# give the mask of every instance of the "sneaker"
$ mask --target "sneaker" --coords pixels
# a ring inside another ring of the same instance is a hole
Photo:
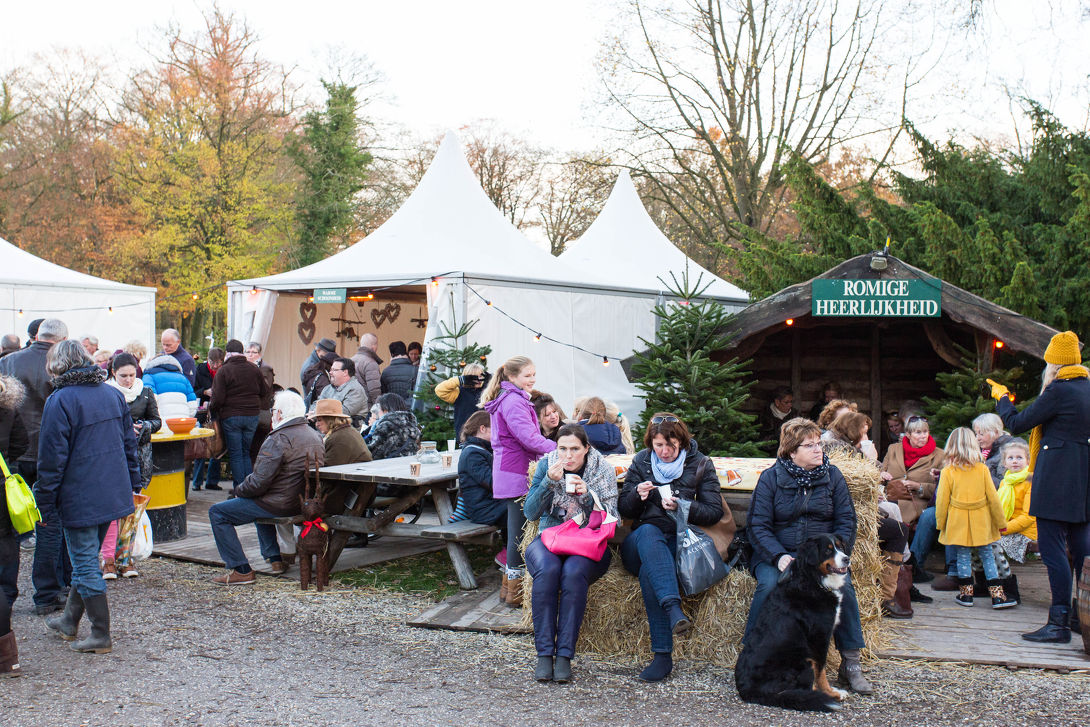
[[[221,491],[223,488],[218,484],[206,484],[204,489],[208,490]],[[200,488],[195,488],[198,489]]]
[[[284,574],[288,569],[288,565],[282,561],[273,561],[269,563],[269,567],[272,574],[279,576]]]
[[[503,548],[498,552],[494,558],[494,562],[501,568],[505,568],[507,564],[507,557],[506,548]]]
[[[103,561],[101,565],[102,576],[104,580],[116,580],[118,576],[116,565],[114,561]]]
[[[120,573],[121,577],[126,578],[134,578],[140,576],[136,568],[130,565],[126,566],[121,566]]]
[[[217,584],[229,586],[236,585],[251,585],[255,583],[256,579],[254,571],[244,574],[232,569],[228,569],[223,575],[213,578],[212,582]]]
[[[935,599],[932,597],[924,594],[915,586],[910,587],[910,602],[921,603],[932,603]]]

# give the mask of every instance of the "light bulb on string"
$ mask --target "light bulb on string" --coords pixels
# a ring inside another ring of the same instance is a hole
[[[24,312],[23,309],[20,308],[18,311],[18,317],[22,317],[24,316]]]
[[[438,287],[439,283],[439,278],[437,277],[431,277],[431,282],[434,287]]]
[[[1002,349],[1005,345],[1003,341],[999,340],[995,340],[994,345],[995,349]]]
[[[192,299],[194,300],[198,300],[199,296],[197,292],[193,292],[192,295]]]
[[[609,367],[610,363],[607,356],[603,356],[602,363],[604,367]]]
[[[535,342],[540,342],[542,335],[541,333],[536,333],[534,337]]]
[[[112,315],[114,311],[112,306],[111,305],[108,309],[108,313]]]
[[[485,302],[487,307],[492,307],[493,303],[489,300],[486,299]]]
[[[249,290],[250,295],[257,295],[258,291],[256,287],[257,286],[253,286],[251,290],[250,292]]]
[[[793,318],[787,318],[785,322],[786,326],[793,326],[795,322]]]

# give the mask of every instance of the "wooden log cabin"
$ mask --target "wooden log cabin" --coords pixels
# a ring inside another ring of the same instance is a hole
[[[873,419],[872,433],[884,427],[883,411],[897,409],[905,400],[940,395],[935,375],[959,367],[962,355],[955,346],[961,346],[983,362],[997,355],[997,340],[1006,353],[1023,353],[1039,359],[1056,330],[934,277],[882,251],[853,257],[811,280],[790,286],[746,308],[732,319],[727,332],[733,336],[731,347],[713,355],[717,360],[752,359],[751,370],[758,382],[745,408],[755,413],[769,404],[771,390],[787,385],[795,395],[795,408],[805,415],[820,397],[824,383],[834,381],[841,385],[841,397],[855,402]],[[629,374],[634,356],[621,363]]]

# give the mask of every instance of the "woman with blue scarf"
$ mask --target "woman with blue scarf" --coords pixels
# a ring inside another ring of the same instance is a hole
[[[621,546],[622,563],[628,571],[638,576],[648,617],[653,660],[640,674],[640,679],[653,682],[665,679],[672,671],[673,635],[683,633],[692,624],[681,608],[681,598],[675,569],[676,525],[672,513],[677,510],[677,499],[691,500],[689,523],[699,526],[711,526],[724,516],[718,478],[713,463],[697,450],[697,444],[682,421],[672,413],[656,413],[650,420],[644,436],[644,448],[635,455],[628,470],[618,502],[618,509],[622,517],[633,519],[632,530]],[[664,485],[670,489],[668,496],[661,489]]]

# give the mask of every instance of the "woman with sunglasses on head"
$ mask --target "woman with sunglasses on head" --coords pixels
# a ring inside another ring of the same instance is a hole
[[[841,540],[845,554],[850,555],[855,541],[857,517],[846,481],[837,467],[830,464],[822,449],[820,427],[812,421],[800,417],[784,422],[779,443],[776,464],[761,473],[752,497],[747,523],[754,551],[751,569],[757,580],[743,639],[745,645],[764,603],[784,572],[794,560],[798,547],[812,536],[830,532]],[[834,631],[835,644],[842,657],[838,678],[856,693],[869,694],[873,689],[863,675],[859,660],[864,643],[857,599],[849,576],[843,589],[838,622]]]
[[[691,620],[682,612],[680,593],[675,569],[676,525],[671,513],[677,510],[677,499],[691,500],[689,523],[699,526],[712,526],[723,517],[723,503],[714,464],[697,450],[697,444],[682,421],[674,414],[657,412],[650,420],[644,436],[644,449],[635,454],[627,472],[617,506],[621,516],[633,520],[632,529],[621,546],[622,563],[629,572],[638,576],[648,618],[653,661],[638,676],[645,681],[662,681],[672,672],[673,635],[683,633],[691,626]],[[658,488],[669,487],[669,496]]]
[[[930,432],[928,420],[923,415],[915,414],[908,417],[905,423],[905,436],[901,441],[890,445],[881,466],[883,479],[886,483],[886,493],[887,499],[898,504],[901,510],[904,524],[909,525],[916,522],[922,513],[933,502],[937,479],[933,471],[941,468],[946,453],[938,447]]]

